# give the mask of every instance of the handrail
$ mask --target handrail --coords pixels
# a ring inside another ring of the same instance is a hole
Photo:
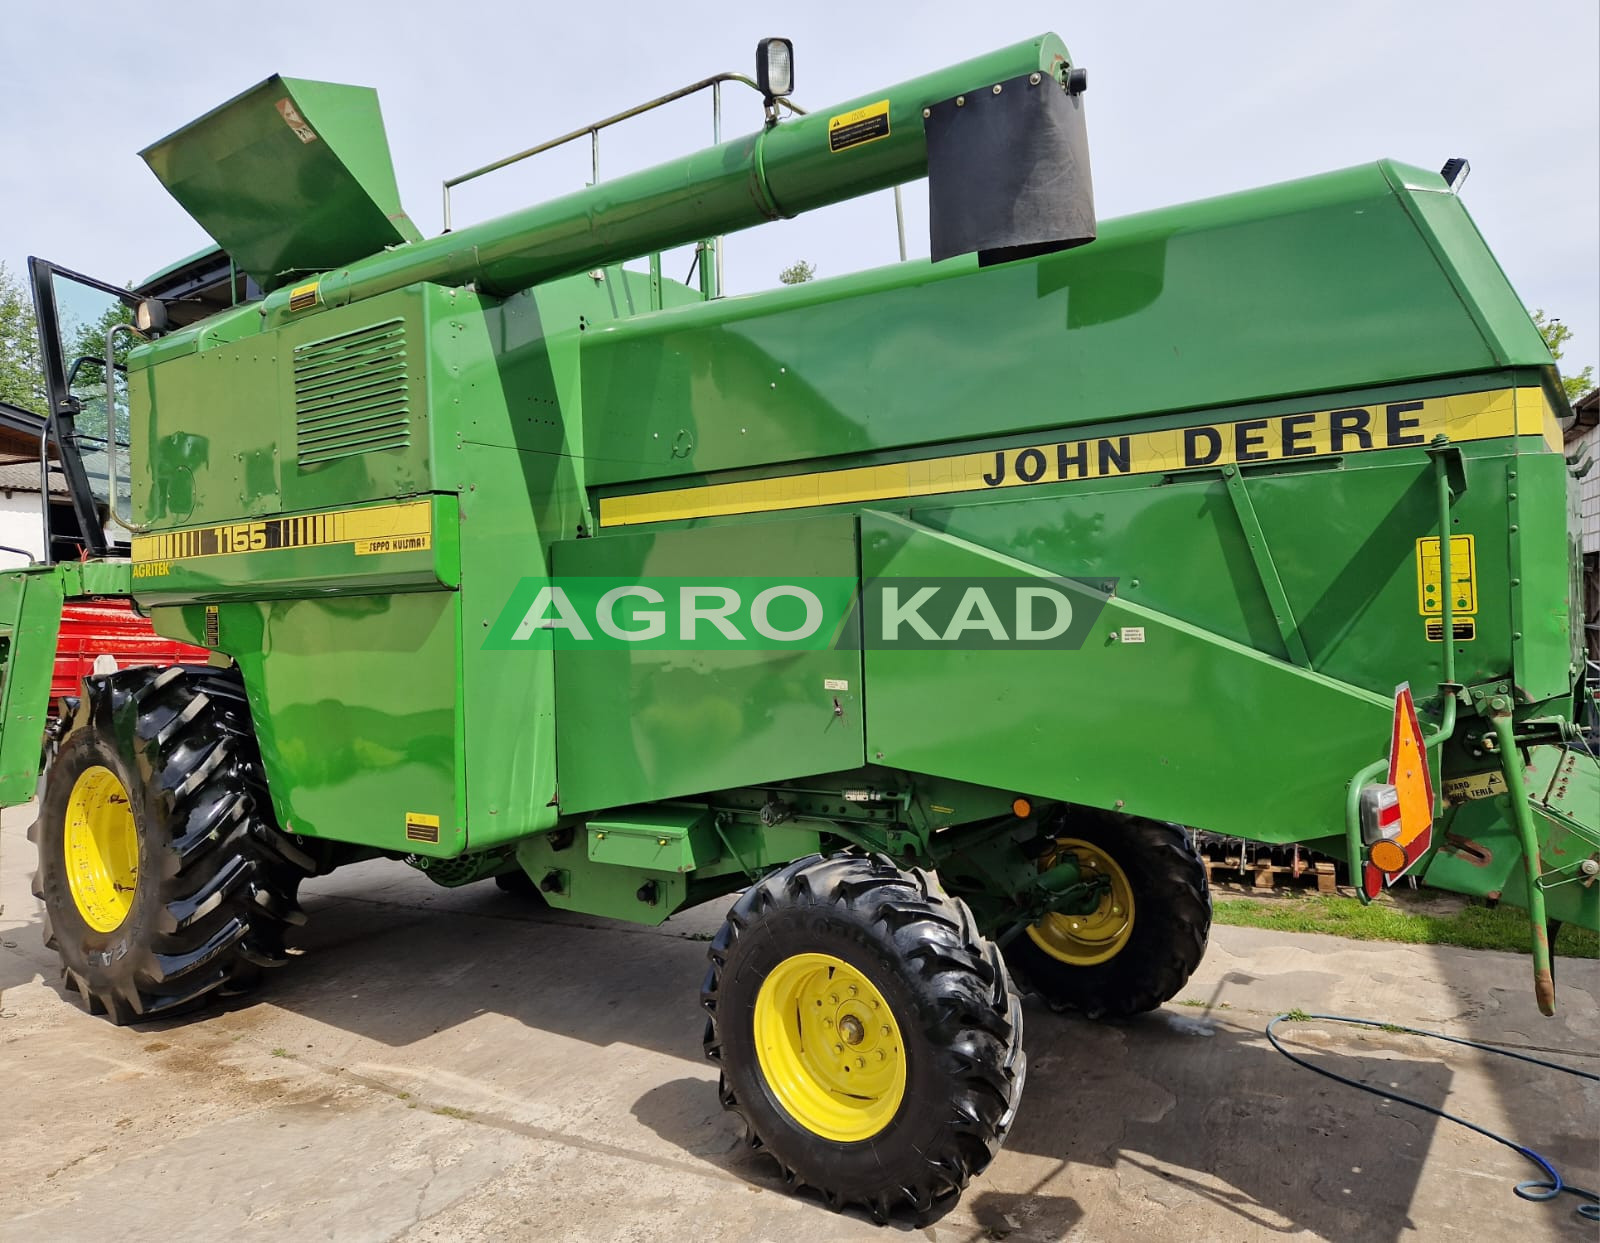
[[[446,180],[442,182],[443,215],[443,232],[449,232],[452,227],[450,192],[454,187],[515,163],[587,136],[591,137],[591,161],[594,180],[598,183],[598,135],[601,130],[709,88],[718,87],[724,82],[739,82],[759,92],[761,88],[749,77],[738,73],[724,72],[709,77],[529,148]],[[806,115],[806,111],[781,96],[777,101],[795,115]],[[714,120],[720,129],[720,89],[714,98],[715,110]]]
[[[117,440],[115,414],[115,384],[117,369],[115,359],[115,339],[118,332],[125,331],[134,336],[143,336],[133,324],[119,323],[108,328],[105,341],[105,361],[106,388],[108,517],[111,522],[134,534],[143,534],[149,530],[148,524],[137,524],[123,519],[117,509]],[[132,477],[130,456],[130,503],[131,507]]]

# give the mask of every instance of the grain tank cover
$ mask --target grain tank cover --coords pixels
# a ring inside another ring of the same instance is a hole
[[[163,185],[245,272],[269,291],[305,273],[335,268],[420,236],[401,206],[376,92],[368,88],[274,76],[144,150],[141,154]]]

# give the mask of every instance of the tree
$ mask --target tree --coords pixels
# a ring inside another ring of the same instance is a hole
[[[816,272],[816,266],[801,258],[781,271],[778,278],[784,285],[793,285],[803,283],[814,279]]]
[[[1559,362],[1563,355],[1563,347],[1572,335],[1570,328],[1557,318],[1547,319],[1543,309],[1536,309],[1533,314],[1533,321],[1548,347],[1553,358]],[[1563,375],[1562,382],[1568,401],[1575,401],[1595,386],[1595,370],[1592,365],[1575,374]]]
[[[46,409],[45,384],[39,357],[35,319],[31,303],[22,282],[10,274],[5,264],[0,261],[0,400],[40,413]]]

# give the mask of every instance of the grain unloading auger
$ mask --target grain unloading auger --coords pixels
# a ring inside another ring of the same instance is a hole
[[[129,292],[32,262],[56,441],[74,488],[84,560],[4,575],[0,795],[15,803],[33,788],[53,638],[63,597],[130,595],[165,634],[212,651],[211,664],[93,676],[71,720],[55,724],[36,827],[47,935],[72,989],[122,1023],[243,987],[280,960],[301,879],[362,858],[401,859],[446,886],[497,876],[561,907],[656,924],[687,905],[738,891],[701,993],[723,1099],[793,1179],[880,1216],[947,1203],[993,1156],[1011,1123],[1024,1076],[1016,977],[1052,1004],[1095,1016],[1136,1014],[1172,998],[1202,956],[1211,917],[1204,872],[1182,825],[1343,854],[1370,897],[1401,876],[1530,908],[1540,1006],[1553,1003],[1546,928],[1565,919],[1595,926],[1600,777],[1573,724],[1580,666],[1568,542],[1572,495],[1555,428],[1568,411],[1549,354],[1455,195],[1441,177],[1389,161],[1096,226],[1083,128],[1083,74],[1051,35],[809,115],[778,121],[785,86],[768,80],[768,123],[751,136],[427,241],[402,214],[374,96],[359,89],[273,77],[149,149],[146,160],[219,245]],[[934,258],[754,296],[720,300],[623,262],[928,175]]]

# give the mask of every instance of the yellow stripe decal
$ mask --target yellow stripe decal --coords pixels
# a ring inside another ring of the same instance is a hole
[[[131,551],[137,574],[138,565],[216,556],[316,546],[350,545],[358,556],[431,550],[432,501],[424,500],[330,513],[240,522],[134,537]]]
[[[1040,444],[1011,449],[601,498],[600,526],[611,527],[705,517],[990,490],[1425,445],[1441,434],[1456,442],[1522,435],[1543,437],[1552,448],[1560,448],[1560,433],[1553,410],[1540,387],[1524,387],[1241,420],[1234,422]]]

